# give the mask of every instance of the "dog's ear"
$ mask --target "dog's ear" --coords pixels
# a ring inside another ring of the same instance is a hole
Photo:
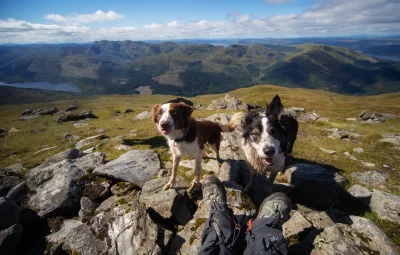
[[[184,103],[178,103],[180,104],[180,108],[182,112],[182,114],[185,119],[189,119],[190,118],[193,111],[193,108],[190,106]]]
[[[275,95],[270,104],[267,105],[266,116],[271,118],[276,117],[277,117],[279,120],[283,112],[283,106],[281,102],[280,97],[277,95]]]
[[[154,123],[158,123],[157,118],[157,116],[159,112],[161,105],[159,104],[157,104],[153,106],[152,111],[152,119]]]
[[[249,113],[248,111],[242,119],[240,125],[240,129],[238,129],[242,131],[245,130],[247,126],[249,126],[258,115],[258,113],[251,111]]]

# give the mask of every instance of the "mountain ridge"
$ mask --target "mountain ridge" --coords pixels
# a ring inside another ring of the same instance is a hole
[[[39,45],[22,47],[0,46],[0,81],[8,83],[29,81],[70,82],[76,83],[83,90],[83,94],[127,94],[136,93],[135,88],[142,86],[151,86],[154,93],[191,96],[203,94],[221,93],[239,88],[268,83],[290,87],[298,87],[318,89],[348,94],[375,94],[400,91],[400,71],[396,62],[375,59],[349,49],[331,46],[314,44],[288,45],[263,45],[259,44],[245,45],[236,44],[226,47],[207,44],[181,44],[173,42],[150,43],[131,41],[97,41],[91,44],[79,45]]]

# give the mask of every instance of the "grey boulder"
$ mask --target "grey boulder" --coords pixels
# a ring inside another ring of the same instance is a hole
[[[379,218],[390,221],[395,223],[399,223],[400,221],[400,197],[393,194],[374,189],[372,193],[370,206],[372,211],[373,212],[378,215]]]
[[[367,255],[372,254],[398,254],[398,252],[395,245],[385,233],[369,220],[365,218],[354,216],[350,216],[350,221],[351,225],[347,225],[339,223],[327,228],[314,239],[314,247],[312,254],[326,255],[335,254],[363,254]]]
[[[171,189],[163,190],[163,186],[169,181],[169,177],[165,177],[153,180],[146,182],[142,188],[142,191],[139,198],[139,202],[144,205],[147,209],[151,208],[155,210],[159,215],[165,219],[170,219],[174,220],[177,224],[181,225],[185,225],[188,221],[192,219],[192,214],[191,209],[193,206],[189,199],[185,199],[184,193],[188,186],[188,183],[183,177],[179,176],[176,179],[175,187]]]
[[[55,120],[58,122],[77,121],[78,120],[90,119],[97,118],[97,116],[92,113],[94,112],[90,111],[80,110],[82,111],[70,111],[62,114],[58,116],[59,117]]]
[[[145,111],[139,114],[135,117],[135,120],[142,120],[149,119],[151,116],[151,111]]]
[[[122,255],[139,254],[161,254],[161,250],[158,243],[159,228],[150,218],[146,212],[146,208],[141,205],[137,200],[135,193],[120,197],[113,196],[104,201],[96,210],[94,215],[89,224],[91,230],[96,236],[104,241],[107,245],[105,251],[109,254],[118,254]]]
[[[103,166],[97,168],[92,172],[96,175],[110,177],[119,180],[124,181],[131,182],[140,187],[143,187],[144,183],[150,180],[159,172],[160,168],[160,161],[158,157],[157,153],[151,150],[131,150],[121,156],[115,160],[109,162]]]
[[[39,167],[28,172],[26,183],[30,193],[26,202],[28,207],[29,208],[37,212],[39,216],[44,217],[51,215],[56,215],[65,212],[78,205],[82,194],[82,188],[84,177],[88,175],[92,169],[104,164],[104,154],[97,152],[77,159],[65,159],[55,164],[53,164],[43,168],[39,166]]]

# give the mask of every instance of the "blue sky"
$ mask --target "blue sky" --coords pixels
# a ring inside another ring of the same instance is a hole
[[[101,39],[116,40],[178,39],[199,38],[291,37],[322,36],[338,36],[360,34],[370,34],[383,35],[399,33],[400,29],[400,18],[398,14],[400,7],[400,1],[396,0],[249,0],[199,0],[195,1],[187,0],[170,1],[158,0],[137,1],[133,0],[99,0],[95,1],[73,0],[2,0],[0,6],[0,43],[71,42],[88,42]]]

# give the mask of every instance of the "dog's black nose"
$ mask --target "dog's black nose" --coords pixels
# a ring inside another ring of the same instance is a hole
[[[169,128],[169,123],[167,122],[163,122],[161,123],[160,124],[161,128],[165,130]]]
[[[263,150],[264,154],[268,157],[273,157],[275,153],[275,148],[273,147],[264,147]]]

